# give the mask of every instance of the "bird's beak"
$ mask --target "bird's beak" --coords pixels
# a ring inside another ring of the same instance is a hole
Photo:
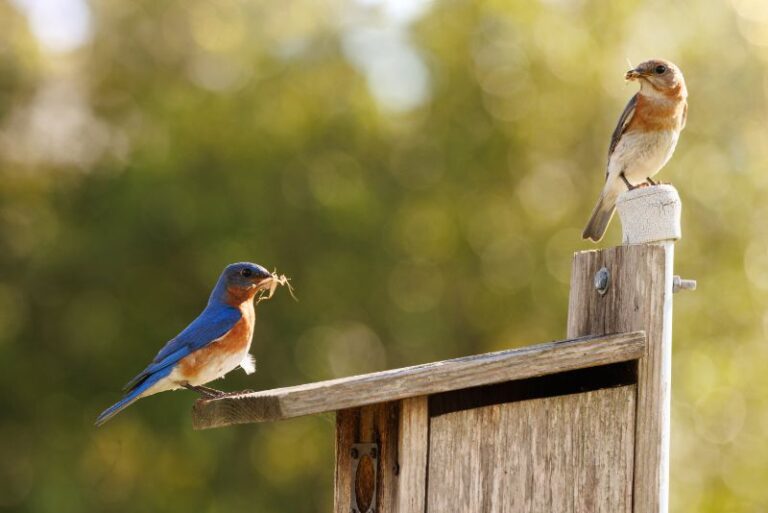
[[[626,80],[635,80],[644,76],[645,76],[646,73],[638,68],[635,68],[630,70],[626,72],[625,77]]]
[[[269,287],[272,282],[274,278],[274,277],[270,275],[259,280],[256,284],[257,289],[263,289]]]

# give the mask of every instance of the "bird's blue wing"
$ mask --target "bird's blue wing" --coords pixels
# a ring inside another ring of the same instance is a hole
[[[159,352],[151,364],[124,386],[123,391],[130,391],[142,383],[147,377],[176,363],[186,356],[224,335],[241,319],[242,315],[239,309],[226,305],[209,305],[199,316],[178,335],[167,343]]]

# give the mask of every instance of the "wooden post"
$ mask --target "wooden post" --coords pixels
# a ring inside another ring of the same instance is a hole
[[[676,190],[668,184],[632,190],[620,196],[617,206],[623,229],[624,246],[578,253],[574,256],[568,315],[568,337],[596,335],[644,329],[647,337],[647,353],[638,363],[638,389],[636,423],[633,501],[635,513],[666,513],[668,509],[672,308],[674,242],[680,237],[680,201]]]
[[[398,471],[397,507],[394,511],[401,513],[424,513],[426,505],[426,495],[429,436],[429,424],[428,401],[427,395],[402,400],[400,411],[400,441],[398,449]]]

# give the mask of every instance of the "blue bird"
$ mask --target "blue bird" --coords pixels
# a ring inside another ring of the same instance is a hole
[[[248,374],[255,372],[255,362],[249,351],[252,340],[255,319],[254,298],[260,290],[274,288],[274,281],[281,283],[279,278],[257,264],[245,262],[232,264],[226,267],[219,278],[202,313],[180,333],[162,348],[152,362],[144,370],[125,385],[123,398],[100,414],[95,422],[98,427],[139,399],[160,392],[182,388],[191,389],[207,397],[215,397],[223,393],[202,385],[220,378],[239,366]]]

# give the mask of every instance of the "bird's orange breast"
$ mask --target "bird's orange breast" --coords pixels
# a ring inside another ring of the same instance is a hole
[[[253,321],[252,316],[243,315],[230,331],[223,336],[180,360],[178,364],[178,369],[184,378],[192,379],[200,374],[201,370],[230,355],[245,352],[250,343],[253,331]]]
[[[627,131],[646,131],[677,130],[682,127],[682,119],[686,101],[683,98],[676,101],[665,101],[661,102],[654,99],[650,99],[643,95],[638,95],[637,103],[635,108],[635,112],[630,121]]]

